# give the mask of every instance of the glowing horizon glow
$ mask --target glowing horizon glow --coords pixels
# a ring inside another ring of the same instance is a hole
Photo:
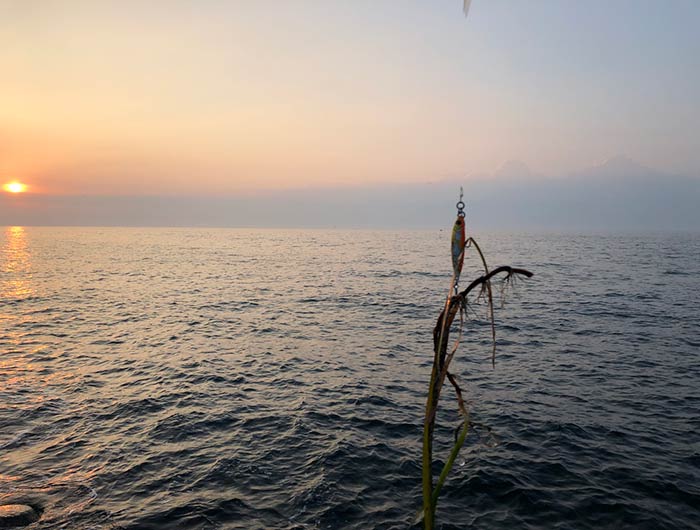
[[[24,184],[17,181],[13,181],[5,184],[3,188],[5,191],[13,194],[22,193],[27,191],[27,185]]]

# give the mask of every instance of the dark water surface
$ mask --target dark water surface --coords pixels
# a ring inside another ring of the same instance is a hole
[[[186,229],[1,228],[0,245],[0,503],[25,500],[45,511],[34,528],[108,529],[409,529],[420,504],[420,443],[422,412],[431,362],[431,331],[449,282],[449,232],[277,231]],[[536,278],[519,284],[498,316],[499,352],[495,371],[489,367],[489,330],[479,305],[454,366],[468,395],[475,420],[493,429],[473,431],[444,492],[439,511],[440,528],[641,528],[700,528],[700,236],[483,235],[478,237],[492,265],[513,264],[533,269]],[[457,420],[455,403],[446,391],[440,435],[445,448]],[[467,277],[477,272],[474,256],[468,256]]]

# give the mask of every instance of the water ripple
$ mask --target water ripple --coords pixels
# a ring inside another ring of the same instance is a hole
[[[423,404],[430,369],[433,322],[443,303],[450,274],[444,232],[369,232],[155,229],[69,229],[27,228],[16,241],[17,231],[5,231],[3,249],[23,245],[22,252],[1,253],[0,348],[0,502],[28,502],[43,513],[35,528],[156,529],[411,529],[420,505],[420,444]],[[496,369],[491,369],[488,321],[484,304],[475,303],[455,369],[470,402],[475,426],[440,499],[440,528],[579,528],[696,528],[700,501],[700,366],[697,361],[700,331],[700,286],[697,279],[700,238],[690,235],[656,237],[501,235],[479,237],[491,263],[523,264],[538,274],[531,282],[520,282],[498,314],[499,352]],[[458,417],[452,398],[447,396],[436,441],[437,468],[445,457]],[[478,274],[478,262],[466,260],[465,277]]]

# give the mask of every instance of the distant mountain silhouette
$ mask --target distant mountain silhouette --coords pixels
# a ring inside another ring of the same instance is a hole
[[[543,229],[604,230],[700,230],[700,179],[668,174],[642,165],[624,156],[615,156],[602,163],[574,172],[569,177],[555,178],[534,177],[526,180],[503,182],[483,182],[476,189],[483,193],[478,204],[491,204],[490,212],[499,211],[499,218],[507,226],[518,224],[524,228],[536,226]]]
[[[501,178],[508,178],[523,179],[532,178],[536,176],[524,162],[517,160],[509,160],[500,166],[493,174],[494,177]]]
[[[588,167],[578,171],[573,174],[575,176],[595,178],[638,178],[661,177],[668,176],[665,173],[642,165],[631,159],[622,155],[618,155],[608,159],[601,164]]]

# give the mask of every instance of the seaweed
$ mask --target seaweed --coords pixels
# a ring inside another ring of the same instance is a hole
[[[500,290],[502,303],[504,301],[506,288],[518,277],[529,278],[534,275],[529,270],[507,266],[501,266],[489,271],[485,257],[476,241],[470,237],[465,243],[462,254],[470,247],[474,247],[479,255],[484,271],[483,275],[473,280],[464,290],[460,291],[455,287],[459,278],[459,270],[455,270],[448,296],[433,330],[434,356],[426,404],[423,435],[422,460],[422,475],[423,509],[421,513],[425,530],[433,530],[435,526],[436,510],[440,493],[469,432],[470,424],[469,409],[464,399],[462,390],[454,374],[449,371],[450,365],[460,346],[463,327],[468,315],[470,293],[478,289],[478,297],[486,300],[489,313],[492,341],[491,362],[495,368],[496,334],[492,281],[498,277],[501,283]],[[442,389],[446,378],[454,389],[458,408],[462,420],[455,432],[455,441],[436,482],[433,476],[433,443],[437,412]],[[450,347],[450,335],[454,322],[459,314],[458,336]]]

